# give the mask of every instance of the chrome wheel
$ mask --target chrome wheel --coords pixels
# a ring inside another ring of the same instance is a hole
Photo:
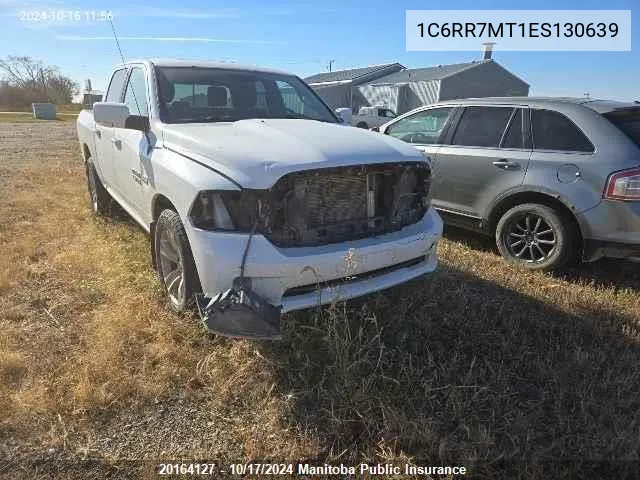
[[[170,300],[174,305],[179,306],[184,303],[185,289],[185,284],[184,265],[180,250],[179,244],[173,231],[165,228],[161,230],[159,241],[159,253],[161,265],[161,271],[165,287]]]
[[[528,263],[538,263],[543,262],[553,254],[556,247],[557,239],[556,233],[551,225],[541,216],[531,213],[526,213],[514,219],[505,231],[503,239],[504,244],[511,255],[516,258]]]

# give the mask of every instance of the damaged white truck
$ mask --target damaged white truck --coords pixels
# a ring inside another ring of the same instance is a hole
[[[435,270],[437,264],[436,245],[442,233],[442,222],[430,203],[431,170],[428,159],[410,145],[390,137],[341,125],[337,117],[300,78],[283,72],[228,64],[141,60],[128,62],[114,69],[104,101],[79,114],[77,128],[94,212],[107,216],[114,200],[150,234],[152,261],[173,310],[180,312],[196,303],[206,328],[215,333],[230,336],[270,339],[280,338],[280,313],[352,298],[387,288]]]

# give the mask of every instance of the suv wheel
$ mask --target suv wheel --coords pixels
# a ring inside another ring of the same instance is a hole
[[[356,126],[359,128],[368,129],[368,124],[365,122],[359,122]]]
[[[168,297],[170,308],[177,313],[185,310],[193,303],[195,294],[200,292],[201,288],[195,264],[185,230],[179,216],[175,211],[167,209],[162,212],[158,218],[155,229],[154,243],[155,255],[160,282]]]
[[[89,159],[85,163],[85,168],[86,172],[89,195],[93,211],[96,214],[104,216],[108,216],[111,212],[112,198],[103,185],[95,170],[95,168]]]
[[[498,249],[505,259],[531,269],[556,269],[565,265],[576,253],[574,249],[576,233],[572,223],[563,212],[542,204],[524,204],[513,207],[502,215],[496,229],[496,241]]]

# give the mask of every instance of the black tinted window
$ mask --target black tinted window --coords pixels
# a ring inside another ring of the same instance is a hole
[[[110,82],[105,100],[105,101],[110,102],[120,102],[123,88],[126,78],[126,69],[122,69],[115,71]]]
[[[624,109],[620,109],[604,114],[605,117],[637,144],[640,145],[640,108],[626,108]]]
[[[386,134],[410,143],[421,144],[434,144],[438,143],[443,130],[449,116],[453,110],[451,106],[450,107],[435,108],[418,112],[400,120],[388,127]]]
[[[539,150],[555,150],[566,151],[589,152],[593,152],[593,145],[574,123],[561,113],[548,110],[532,110],[531,115],[533,142],[534,149]]]
[[[502,142],[502,148],[524,148],[523,135],[523,109],[518,108],[515,113],[510,124],[509,125]]]
[[[457,145],[486,147],[498,147],[503,134],[513,111],[512,107],[477,107],[466,107],[452,139],[452,144]]]

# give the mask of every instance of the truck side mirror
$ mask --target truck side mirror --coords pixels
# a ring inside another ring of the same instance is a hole
[[[147,134],[150,128],[149,118],[147,116],[135,115],[129,115],[126,120],[124,128],[128,129],[137,130]]]
[[[129,115],[129,110],[128,106],[122,103],[110,102],[96,102],[93,106],[94,119],[96,123],[105,127],[126,128],[126,122]]]

